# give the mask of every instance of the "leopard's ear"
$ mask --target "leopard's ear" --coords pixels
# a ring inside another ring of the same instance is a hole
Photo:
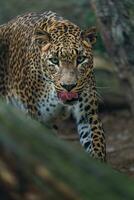
[[[93,45],[94,44],[96,43],[97,36],[97,32],[96,27],[92,27],[88,29],[81,32],[82,39],[89,42],[89,43]]]
[[[35,40],[37,44],[41,47],[47,45],[49,42],[50,44],[51,38],[51,37],[49,33],[39,28],[36,28],[34,32],[33,38],[34,42]]]

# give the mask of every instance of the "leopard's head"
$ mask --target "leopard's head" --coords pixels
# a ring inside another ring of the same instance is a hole
[[[84,31],[80,30],[80,28],[72,23],[66,20],[62,21],[51,24],[53,25],[49,27],[47,31],[39,28],[35,28],[34,37],[37,45],[39,46],[41,57],[42,68],[42,72],[45,78],[52,83],[53,83],[58,95],[59,94],[65,94],[63,98],[59,95],[59,99],[61,97],[62,100],[71,100],[75,97],[76,100],[84,87],[88,82],[88,77],[89,77],[93,67],[93,59],[92,46],[96,40],[96,30],[94,27]]]

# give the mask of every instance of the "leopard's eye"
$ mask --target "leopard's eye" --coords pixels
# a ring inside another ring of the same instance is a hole
[[[59,63],[59,59],[56,57],[51,57],[53,58],[49,58],[49,59],[53,64],[58,65]]]
[[[78,56],[77,59],[77,64],[79,64],[83,63],[86,58],[85,56]]]

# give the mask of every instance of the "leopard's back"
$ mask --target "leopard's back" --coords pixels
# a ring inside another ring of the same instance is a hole
[[[14,88],[17,88],[20,83],[20,86],[22,82],[25,82],[24,77],[26,78],[29,69],[28,68],[28,63],[31,57],[30,54],[36,57],[36,61],[39,65],[40,61],[38,57],[38,53],[34,48],[35,53],[34,51],[33,53],[33,49],[29,47],[32,45],[32,36],[36,27],[47,26],[51,22],[50,18],[51,19],[56,17],[56,14],[50,11],[42,13],[30,13],[23,15],[19,16],[5,24],[0,26],[0,96],[4,96],[8,93]]]
[[[4,26],[0,26],[0,96],[5,96],[6,90],[6,85],[5,85],[7,70],[9,58],[8,55],[8,44],[5,38],[4,37],[4,28],[5,28]]]

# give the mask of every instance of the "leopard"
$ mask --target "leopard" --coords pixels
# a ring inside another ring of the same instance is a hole
[[[93,55],[93,47],[96,41],[97,34],[95,26],[86,29],[82,29],[74,23],[51,11],[46,11],[44,12],[33,12],[20,15],[4,24],[0,25],[0,97],[6,100],[6,102],[14,106],[33,118],[44,124],[46,124],[65,110],[69,111],[73,117],[76,125],[80,143],[83,148],[89,155],[89,156],[102,161],[106,161],[106,145],[103,126],[99,116],[98,101],[98,96],[94,72]]]

